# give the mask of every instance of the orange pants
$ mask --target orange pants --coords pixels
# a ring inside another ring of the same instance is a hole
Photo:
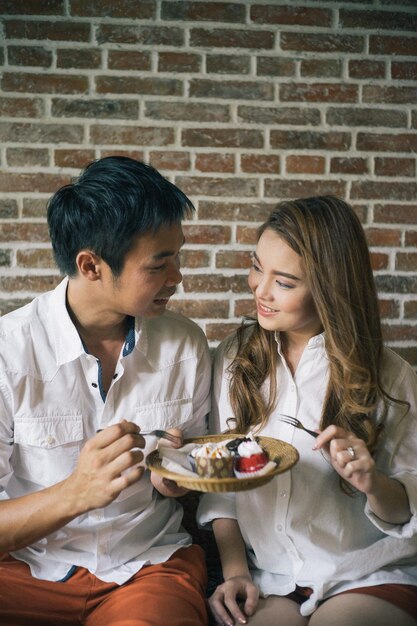
[[[205,592],[207,582],[203,550],[197,545],[178,549],[167,562],[144,567],[134,576],[121,586],[114,583],[105,583],[83,568],[78,568],[66,582],[50,582],[32,577],[28,566],[7,554],[0,555],[0,625],[8,626],[122,626],[207,626],[208,621]]]

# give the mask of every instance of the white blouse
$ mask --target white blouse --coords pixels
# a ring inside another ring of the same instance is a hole
[[[254,580],[264,594],[286,595],[294,590],[296,585],[312,587],[314,594],[300,607],[303,615],[311,614],[321,599],[351,588],[388,583],[417,584],[417,377],[410,365],[389,349],[385,349],[382,378],[384,389],[392,396],[409,402],[410,408],[407,413],[403,404],[390,403],[385,428],[380,439],[376,462],[379,470],[403,483],[409,497],[412,517],[405,525],[392,525],[384,522],[374,515],[367,505],[363,493],[350,497],[341,491],[337,474],[319,451],[312,451],[314,440],[308,433],[280,421],[277,414],[282,413],[298,417],[308,429],[318,429],[328,376],[328,367],[323,334],[309,340],[293,377],[282,355],[278,339],[279,358],[277,375],[278,385],[277,405],[266,426],[256,434],[278,438],[292,444],[299,452],[299,461],[291,470],[278,475],[263,487],[234,494],[204,494],[197,515],[202,527],[217,518],[237,518],[245,542]],[[224,342],[216,351],[210,432],[220,432],[227,429],[226,420],[233,415],[228,396],[229,375],[226,371],[231,359]]]

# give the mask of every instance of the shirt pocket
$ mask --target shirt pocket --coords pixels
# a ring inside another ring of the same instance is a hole
[[[135,421],[143,432],[159,429],[179,428],[185,430],[188,422],[192,419],[193,411],[192,398],[186,398],[184,399],[179,399],[135,407]]]
[[[72,413],[64,415],[54,415],[30,417],[15,417],[14,426],[14,436],[13,465],[15,469],[15,476],[42,487],[50,486],[68,477],[75,468],[83,442],[83,428],[82,415]]]

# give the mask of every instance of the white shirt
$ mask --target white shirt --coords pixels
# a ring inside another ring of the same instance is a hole
[[[307,428],[318,429],[328,376],[328,362],[325,351],[323,334],[309,340],[293,378],[280,351],[277,376],[278,384],[277,404],[266,427],[258,433],[283,440],[298,448],[300,459],[291,470],[278,475],[261,488],[234,494],[204,494],[198,512],[199,524],[204,525],[217,518],[237,518],[246,545],[254,579],[265,594],[285,595],[295,590],[295,585],[313,587],[313,595],[300,607],[303,615],[311,614],[321,599],[350,588],[387,583],[417,584],[417,377],[409,365],[393,352],[386,348],[382,375],[384,388],[392,396],[408,401],[411,406],[406,416],[404,405],[394,404],[389,405],[385,429],[381,436],[376,462],[379,469],[402,483],[407,490],[412,514],[410,521],[403,525],[389,525],[373,515],[366,503],[366,498],[362,493],[350,498],[341,491],[338,476],[319,451],[312,451],[314,440],[310,435],[278,420],[278,414],[283,413],[298,417]],[[230,362],[230,356],[224,357],[225,344],[219,347],[215,362],[213,390],[213,405],[210,430],[218,433],[227,429],[226,419],[233,415],[228,398],[229,374],[225,371]]]
[[[157,428],[180,427],[186,437],[202,434],[206,431],[205,417],[209,410],[211,363],[206,339],[201,329],[193,322],[169,311],[157,319],[137,319],[127,337],[116,367],[115,376],[107,393],[101,388],[100,368],[97,359],[86,352],[65,306],[67,278],[55,290],[40,296],[24,307],[0,319],[0,499],[9,499],[40,490],[66,478],[74,470],[82,446],[99,429],[126,419],[137,423],[143,432]],[[67,525],[31,546],[12,553],[15,557],[28,563],[35,577],[50,580],[61,580],[70,575],[73,566],[83,566],[104,581],[125,582],[145,564],[163,562],[181,546],[191,544],[191,538],[181,527],[182,509],[175,499],[161,497],[150,484],[150,472],[146,471],[143,478],[123,491],[112,504],[77,517]],[[147,437],[145,455],[158,445],[155,437]]]

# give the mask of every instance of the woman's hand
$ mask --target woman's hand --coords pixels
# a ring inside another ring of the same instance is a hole
[[[407,493],[402,483],[397,480],[386,475],[377,469],[374,461],[364,441],[358,438],[354,434],[332,424],[321,432],[317,438],[313,449],[322,449],[327,450],[332,465],[339,475],[356,489],[366,495],[368,504],[373,513],[382,520],[394,525],[404,524],[408,522],[411,517],[410,505]]]
[[[374,487],[377,475],[375,463],[364,441],[351,432],[347,431],[340,427],[334,425],[330,425],[323,431],[318,436],[315,443],[314,449],[322,449],[325,453],[337,473],[357,490],[365,494],[370,493]]]
[[[247,616],[251,616],[255,612],[259,597],[259,589],[253,582],[250,576],[237,576],[227,579],[223,584],[219,585],[215,591],[209,599],[209,605],[217,624],[227,626],[232,626],[235,624],[247,624]]]

